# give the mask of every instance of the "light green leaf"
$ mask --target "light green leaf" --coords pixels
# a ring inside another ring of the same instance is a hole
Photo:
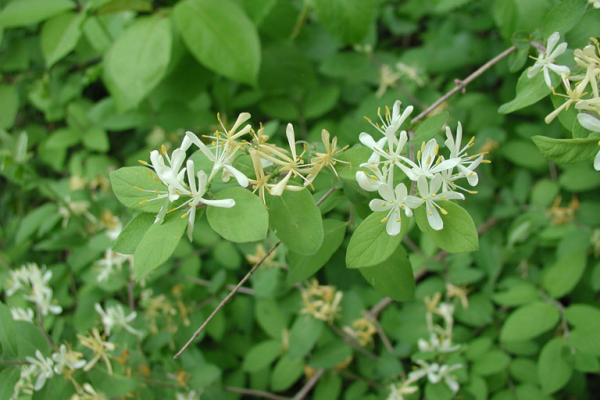
[[[400,243],[404,234],[403,232],[395,236],[390,236],[386,231],[386,224],[382,221],[386,214],[383,212],[374,212],[361,222],[357,229],[353,233],[347,248],[346,259],[347,268],[361,268],[374,266],[383,262],[389,258],[394,252]],[[402,215],[402,230],[405,230],[408,225],[406,219]]]
[[[323,220],[324,234],[324,240],[320,248],[315,254],[306,256],[292,252],[288,254],[289,272],[287,280],[289,284],[296,283],[304,280],[310,277],[318,271],[331,257],[340,246],[344,238],[347,224],[342,221],[330,219]]]
[[[231,208],[207,207],[207,218],[211,228],[227,240],[238,243],[259,241],[264,239],[267,234],[269,223],[269,216],[266,208],[260,199],[250,191],[239,187],[234,187],[225,189],[215,194],[214,199],[233,199],[235,202],[235,206]]]
[[[142,239],[146,231],[153,225],[155,217],[154,215],[147,213],[140,213],[129,221],[129,222],[121,232],[118,237],[113,247],[113,251],[124,254],[134,254],[135,250]]]
[[[511,360],[511,358],[504,352],[500,350],[496,349],[487,352],[483,355],[475,360],[473,364],[473,372],[481,376],[486,376],[493,375],[499,373],[507,368]]]
[[[543,390],[546,394],[550,394],[556,392],[567,384],[572,374],[572,367],[567,357],[569,351],[563,338],[557,337],[546,343],[540,354],[538,362],[538,377]]]
[[[327,29],[346,43],[353,44],[362,41],[368,33],[374,20],[376,12],[376,2],[373,0],[315,0],[314,3],[316,13],[319,20]]]
[[[13,399],[13,392],[16,385],[20,378],[21,372],[19,368],[8,368],[0,371],[0,400],[9,400]]]
[[[433,138],[444,131],[442,129],[444,124],[448,121],[449,117],[449,112],[443,111],[438,114],[431,116],[427,118],[417,126],[414,137],[415,141],[415,148],[420,148],[420,143],[427,141],[432,138]]]
[[[579,0],[562,0],[552,7],[545,16],[543,20],[542,31],[544,37],[549,37],[554,32],[559,32],[562,36],[568,32],[579,23],[586,11],[586,2]]]
[[[302,359],[297,359],[284,355],[275,366],[271,378],[271,388],[275,391],[282,391],[288,389],[295,381],[299,379],[303,372],[304,368],[304,363]]]
[[[45,22],[42,28],[40,39],[41,43],[42,52],[46,61],[46,65],[49,67],[65,56],[74,49],[81,35],[81,27],[85,18],[85,14],[81,13],[68,12],[54,17]]]
[[[53,16],[74,8],[74,3],[70,0],[14,0],[8,4],[0,13],[0,26],[7,28],[11,28],[35,24]]]
[[[374,266],[358,269],[364,278],[383,296],[388,296],[397,301],[405,301],[414,299],[415,287],[415,281],[411,265],[408,259],[406,252],[402,246],[398,246],[393,254],[387,259],[381,263]]]
[[[542,154],[531,141],[527,141],[519,139],[513,139],[504,143],[499,152],[507,159],[518,166],[541,171],[547,167],[547,161]]]
[[[0,110],[3,110],[0,114],[0,129],[4,129],[11,128],[13,125],[18,111],[19,105],[19,98],[18,93],[15,86],[0,85]]]
[[[290,250],[300,254],[307,255],[315,254],[322,245],[324,238],[323,224],[320,211],[309,191],[305,189],[297,192],[286,191],[280,196],[268,196],[267,201],[270,217],[270,223],[275,230],[277,236]]]
[[[118,37],[106,54],[104,61],[104,78],[107,85],[114,97],[119,108],[123,110],[137,106],[162,79],[167,71],[171,56],[172,35],[170,21],[164,16],[158,15],[151,17],[138,19]]]
[[[561,297],[571,292],[580,280],[586,267],[587,255],[585,251],[578,251],[563,255],[551,266],[544,270],[542,278],[542,286],[552,297],[557,298]]]
[[[539,101],[549,95],[551,91],[546,85],[543,78],[543,74],[539,73],[531,79],[527,77],[527,69],[524,70],[519,79],[516,86],[516,97],[511,101],[500,106],[498,112],[502,114],[508,114],[531,105]]]
[[[0,347],[2,350],[3,357],[12,357],[16,358],[18,355],[18,347],[16,329],[10,310],[5,304],[0,302]]]
[[[598,145],[598,138],[557,139],[543,136],[534,136],[532,139],[544,156],[558,163],[570,163],[582,161],[592,161],[600,149]]]
[[[267,367],[281,354],[283,350],[281,342],[276,340],[266,340],[268,341],[261,342],[255,345],[246,353],[242,367],[244,371],[252,373],[259,371]]]
[[[477,229],[469,213],[457,204],[449,201],[441,201],[437,203],[448,212],[441,217],[444,223],[443,229],[439,231],[433,230],[429,225],[426,214],[425,207],[420,207],[415,211],[415,215],[417,224],[421,230],[431,236],[437,246],[450,253],[468,252],[477,250],[479,246]]]
[[[600,356],[600,341],[598,341],[598,332],[600,332],[600,309],[586,304],[575,304],[568,307],[565,312],[565,317],[570,325],[574,327],[568,338],[570,345],[574,347],[579,351],[597,356]]]
[[[310,352],[313,347],[320,336],[323,328],[323,322],[309,315],[300,315],[293,324],[290,331],[289,342],[289,347],[288,354],[290,358],[301,359]]]
[[[260,62],[260,41],[255,27],[239,6],[229,0],[223,0],[216,2],[212,0],[185,0],[177,4],[174,9],[174,16],[177,28],[181,34],[186,45],[197,60],[208,68],[219,74],[235,80],[253,85],[256,83]]]
[[[524,341],[532,339],[553,328],[558,322],[560,318],[559,312],[556,308],[549,304],[541,302],[534,302],[518,309],[511,313],[505,322],[501,330],[500,336],[500,340],[504,342]]]
[[[110,173],[109,176],[113,192],[119,201],[127,207],[137,209],[146,212],[151,212],[155,213],[159,211],[163,202],[155,199],[159,193],[165,194],[167,189],[160,181],[152,169],[141,167],[124,167]]]
[[[286,328],[287,324],[285,316],[279,307],[277,302],[269,299],[259,299],[256,304],[256,319],[258,323],[269,336],[276,339],[281,339],[282,334]]]
[[[134,275],[138,280],[143,278],[167,260],[175,250],[185,230],[187,224],[187,220],[180,212],[169,216],[162,224],[153,224],[146,232],[137,247],[134,254]]]

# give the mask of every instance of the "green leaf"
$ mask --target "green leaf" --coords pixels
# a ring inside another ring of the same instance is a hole
[[[293,284],[304,280],[315,274],[331,257],[341,245],[345,235],[346,227],[346,223],[342,221],[331,219],[323,219],[324,235],[324,240],[320,248],[315,254],[306,256],[292,252],[288,253],[289,273],[287,279],[288,283]]]
[[[386,214],[383,212],[374,212],[364,219],[352,235],[349,242],[346,255],[346,263],[348,268],[361,268],[374,266],[383,262],[389,258],[394,252],[400,243],[404,234],[404,231],[395,236],[390,236],[386,231],[386,224],[382,221]],[[402,231],[405,230],[408,224],[403,215]]]
[[[538,362],[538,377],[543,390],[546,394],[550,394],[556,392],[567,384],[572,374],[572,367],[567,357],[569,351],[562,337],[557,337],[546,343],[540,354]]]
[[[426,214],[425,207],[419,207],[415,212],[416,222],[420,229],[431,237],[437,246],[450,253],[455,253],[475,251],[479,248],[478,235],[476,227],[469,213],[464,209],[455,203],[448,201],[441,201],[437,203],[447,212],[442,218],[444,225],[442,230],[438,231],[432,229],[428,223]]]
[[[559,312],[556,308],[549,304],[541,302],[535,302],[522,307],[511,313],[505,322],[501,330],[500,336],[500,340],[504,342],[523,341],[532,339],[553,328],[558,322],[560,318]]]
[[[229,0],[223,0],[216,2],[212,0],[184,0],[176,5],[174,9],[174,16],[176,25],[186,45],[197,60],[208,68],[217,73],[235,80],[253,85],[256,83],[260,62],[260,41],[255,27],[239,6]]]
[[[171,56],[172,35],[170,20],[163,16],[158,15],[152,17],[136,19],[134,23],[125,30],[115,41],[106,54],[104,61],[104,79],[118,106],[122,110],[136,107],[162,79],[167,71]]]
[[[502,114],[508,114],[531,105],[546,97],[551,91],[545,84],[542,73],[538,74],[531,79],[527,77],[527,69],[524,70],[519,79],[516,86],[516,97],[511,101],[500,106],[498,112]]]
[[[15,121],[19,107],[19,98],[18,93],[15,86],[0,85],[0,110],[3,110],[0,114],[0,128],[3,129],[11,128]]]
[[[406,301],[414,299],[415,287],[415,281],[412,268],[407,256],[406,252],[402,246],[398,246],[393,254],[387,259],[381,263],[374,266],[358,269],[364,278],[383,296],[388,296],[397,301]]]
[[[235,202],[235,206],[231,208],[207,207],[207,218],[210,225],[217,233],[227,240],[238,243],[259,241],[264,239],[267,234],[269,223],[269,216],[266,208],[262,202],[258,197],[248,190],[240,187],[234,187],[225,189],[215,194],[214,199],[233,199]]]
[[[35,24],[53,16],[74,8],[74,3],[70,0],[14,0],[7,5],[0,13],[0,26],[7,28],[11,28]]]
[[[54,17],[45,22],[42,28],[40,39],[41,43],[42,52],[46,61],[46,65],[50,67],[74,49],[81,35],[81,27],[85,18],[85,14],[81,13],[68,12]]]
[[[586,2],[579,0],[562,0],[552,7],[545,16],[543,21],[542,30],[543,36],[546,37],[550,36],[554,32],[559,32],[562,36],[568,32],[579,23],[586,11]]]
[[[519,139],[513,139],[515,140],[510,140],[503,144],[503,145],[499,151],[503,156],[514,164],[518,166],[538,171],[546,169],[547,165],[547,161],[542,154],[531,141],[527,141]]]
[[[376,0],[314,0],[315,11],[319,20],[327,29],[346,43],[353,44],[362,41],[368,33],[374,20],[376,12]]]
[[[415,148],[420,148],[420,143],[425,142],[441,133],[444,125],[449,119],[449,112],[444,111],[427,118],[417,126],[414,137],[415,141]]]
[[[287,322],[285,317],[278,305],[278,303],[272,300],[263,299],[259,299],[256,304],[256,319],[258,323],[269,336],[276,339],[281,339],[282,333],[286,330]]]
[[[2,349],[2,356],[7,358],[10,357],[18,357],[18,351],[17,334],[15,330],[15,325],[8,307],[4,304],[0,302],[0,349]]]
[[[124,254],[134,254],[135,250],[142,239],[146,231],[154,224],[155,216],[148,213],[141,213],[131,219],[119,235],[113,247],[113,251]]]
[[[309,353],[319,338],[323,329],[323,322],[309,315],[300,315],[294,323],[290,331],[289,342],[289,348],[288,353],[289,357],[296,359],[302,359],[305,355]]]
[[[304,368],[304,363],[302,359],[297,359],[284,355],[275,366],[271,378],[271,388],[275,391],[282,391],[287,389],[302,375]]]
[[[16,385],[20,378],[21,372],[19,368],[8,368],[0,371],[0,400],[9,400],[13,399],[13,392]]]
[[[134,275],[138,280],[143,278],[156,268],[166,261],[174,251],[184,233],[187,223],[187,219],[183,217],[183,213],[179,212],[169,216],[162,224],[153,224],[146,232],[137,247],[134,254]]]
[[[600,149],[598,145],[598,138],[559,139],[551,138],[543,136],[534,136],[532,139],[538,148],[544,156],[558,163],[572,163],[582,161],[589,161],[593,159]]]
[[[152,169],[141,167],[124,167],[110,173],[109,176],[112,189],[115,195],[120,202],[127,207],[140,210],[144,212],[150,212],[155,213],[159,211],[163,202],[155,199],[159,193],[165,194],[167,189],[160,181]]]
[[[504,352],[500,350],[495,349],[495,350],[488,351],[480,357],[475,360],[473,364],[473,372],[481,376],[487,376],[496,374],[501,372],[507,368],[511,360],[511,358]]]
[[[261,342],[255,345],[246,353],[242,367],[244,371],[252,373],[259,371],[267,367],[281,354],[283,349],[280,341],[274,340],[269,340],[267,341]]]
[[[542,286],[552,297],[557,298],[561,297],[571,292],[575,287],[581,278],[586,267],[587,255],[585,251],[578,251],[566,254],[562,256],[552,265],[544,271],[542,278]]]
[[[278,238],[292,251],[304,255],[311,255],[316,253],[322,245],[324,238],[324,232],[322,219],[320,211],[309,191],[305,189],[297,192],[286,191],[280,196],[267,196],[267,203],[269,208],[270,222],[275,231]]]
[[[570,344],[579,351],[597,356],[600,356],[600,343],[597,339],[600,331],[600,309],[589,305],[581,304],[575,304],[568,307],[565,312],[565,318],[574,328],[571,332],[568,339]]]

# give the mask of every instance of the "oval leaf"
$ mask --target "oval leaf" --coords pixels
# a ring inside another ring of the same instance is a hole
[[[158,212],[162,204],[161,200],[155,200],[158,194],[165,194],[167,190],[157,177],[153,170],[145,167],[124,167],[112,172],[109,176],[113,192],[119,201],[127,207],[137,209],[146,212]]]
[[[549,304],[541,302],[535,302],[520,308],[509,315],[502,328],[500,335],[500,340],[505,342],[520,341],[524,341],[532,339],[553,328],[558,322],[560,318],[559,312],[556,308]]]
[[[573,163],[581,161],[588,161],[593,160],[600,149],[598,145],[598,138],[557,139],[543,136],[534,136],[532,139],[542,154],[546,157],[558,163]]]
[[[504,114],[508,114],[531,105],[546,97],[551,91],[546,85],[543,78],[543,74],[539,73],[531,79],[527,77],[527,68],[521,75],[516,86],[516,97],[511,101],[500,106],[497,112]]]
[[[81,35],[81,26],[85,18],[85,14],[65,13],[52,18],[45,23],[42,29],[40,38],[42,51],[48,68],[65,56],[74,49]]]
[[[383,262],[375,266],[358,269],[364,277],[381,295],[388,296],[397,301],[405,301],[414,299],[415,287],[415,281],[412,268],[407,256],[406,252],[402,246],[398,246],[393,255]]]

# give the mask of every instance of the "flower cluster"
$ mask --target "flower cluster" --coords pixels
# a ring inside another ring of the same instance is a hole
[[[232,177],[240,187],[249,187],[265,201],[265,193],[278,197],[286,190],[300,190],[312,184],[321,171],[329,169],[336,175],[335,165],[342,162],[336,157],[345,149],[338,147],[336,138],[331,138],[328,131],[322,130],[322,151],[297,141],[293,126],[289,123],[286,128],[286,136],[289,148],[283,148],[271,143],[262,126],[256,130],[247,122],[251,117],[249,113],[241,113],[231,128],[226,128],[219,116],[219,128],[210,135],[205,135],[206,143],[190,131],[186,132],[180,146],[169,155],[165,147],[150,153],[150,164],[161,182],[165,185],[166,190],[157,194],[153,201],[164,201],[155,221],[161,223],[167,213],[184,207],[188,220],[188,237],[191,238],[197,207],[217,207],[230,208],[236,206],[233,199],[212,199],[209,191],[211,183],[218,177],[224,182],[228,182]],[[253,169],[254,176],[249,176],[240,170],[237,160],[244,155],[249,156]],[[193,146],[197,147],[202,158],[202,165],[197,165],[192,157],[187,158],[187,151]]]
[[[303,306],[302,313],[312,315],[314,318],[331,323],[336,317],[340,311],[340,305],[343,295],[342,291],[338,291],[332,286],[319,285],[318,280],[312,280],[308,287],[302,289],[301,291]]]
[[[16,270],[11,270],[8,280],[8,285],[6,291],[6,296],[11,296],[19,292],[24,294],[24,299],[33,304],[40,315],[44,316],[50,313],[55,314],[59,314],[63,311],[61,307],[53,303],[53,292],[49,285],[49,282],[53,274],[44,267],[40,268],[36,263],[29,263]],[[11,312],[15,319],[20,320],[31,321],[33,317],[33,311],[29,309],[15,308]]]
[[[347,326],[343,329],[348,335],[352,337],[362,346],[367,346],[373,341],[373,337],[377,331],[376,327],[374,323],[371,319],[367,318],[361,318],[353,321],[351,326]]]
[[[134,321],[137,315],[137,312],[132,312],[127,315],[122,305],[119,304],[111,306],[107,306],[105,310],[99,303],[95,303],[95,309],[101,318],[105,333],[109,336],[114,328],[121,328],[136,336],[141,336],[142,333],[131,326],[130,323]]]
[[[550,123],[562,112],[574,106],[577,111],[577,120],[582,127],[591,131],[600,133],[600,91],[599,87],[600,75],[600,44],[597,39],[592,38],[591,43],[581,49],[575,49],[573,53],[575,72],[566,66],[556,64],[556,58],[567,50],[567,42],[558,43],[560,38],[559,32],[554,32],[548,39],[546,47],[538,56],[535,63],[528,71],[528,77],[532,77],[543,70],[545,82],[555,95],[567,99],[546,117],[545,122]],[[552,84],[550,72],[556,73],[560,76],[563,92],[557,92]],[[600,150],[594,159],[594,168],[600,172]]]
[[[373,152],[366,163],[361,164],[361,170],[356,173],[356,180],[361,188],[370,192],[377,192],[381,198],[370,200],[370,209],[375,212],[386,212],[386,230],[389,235],[398,235],[401,230],[401,213],[411,218],[414,209],[424,205],[428,221],[433,230],[443,230],[443,221],[441,215],[447,213],[438,201],[453,200],[464,200],[464,195],[458,190],[470,193],[475,193],[458,184],[464,178],[470,186],[477,186],[478,176],[475,170],[484,161],[483,154],[468,155],[468,151],[474,144],[473,138],[463,146],[462,141],[462,127],[459,122],[455,136],[447,126],[445,145],[449,152],[447,158],[439,154],[440,147],[435,138],[423,143],[415,158],[409,150],[413,145],[406,130],[400,129],[413,111],[413,106],[408,106],[401,112],[401,102],[396,100],[391,111],[387,107],[383,114],[378,110],[380,122],[372,124],[382,136],[376,139],[364,132],[360,134],[359,141]],[[405,176],[411,181],[410,188],[403,182]]]
[[[432,385],[443,381],[453,393],[457,392],[460,386],[453,372],[463,368],[462,364],[456,363],[449,364],[447,358],[449,354],[459,351],[461,347],[453,342],[452,338],[454,322],[454,306],[448,302],[442,302],[440,293],[436,293],[433,297],[425,299],[426,311],[426,320],[429,337],[425,339],[418,339],[418,351],[429,354],[423,359],[416,359],[417,368],[408,374],[407,379],[400,383],[391,385],[388,400],[403,400],[405,396],[416,392],[418,388],[415,384],[425,376]],[[440,319],[442,323],[438,323]]]

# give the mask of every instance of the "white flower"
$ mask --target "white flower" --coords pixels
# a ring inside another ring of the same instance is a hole
[[[194,390],[192,390],[186,393],[184,393],[176,392],[176,400],[199,400],[200,398],[200,394]]]
[[[391,180],[388,184],[380,185],[378,191],[382,199],[374,199],[370,201],[369,206],[372,211],[379,212],[387,211],[388,212],[384,220],[387,221],[386,226],[386,231],[389,235],[394,236],[399,234],[401,230],[401,210],[403,210],[408,217],[412,216],[412,209],[421,205],[423,201],[417,197],[408,195],[408,190],[404,183],[399,183],[394,190]]]
[[[428,364],[426,361],[420,360],[415,361],[421,368],[409,374],[409,380],[415,381],[427,376],[428,381],[433,384],[440,382],[443,380],[452,392],[456,393],[459,389],[459,385],[455,377],[452,372],[463,367],[459,364],[454,364],[450,366],[446,365],[441,365],[437,363]]]
[[[107,249],[104,254],[104,257],[96,262],[97,267],[98,266],[99,270],[98,274],[96,278],[98,282],[102,282],[106,281],[115,270],[121,270],[123,265],[127,261],[132,262],[132,256],[119,253],[115,252],[111,249]]]
[[[213,151],[207,146],[191,131],[186,132],[186,137],[199,148],[202,153],[213,163],[213,167],[207,181],[211,181],[215,174],[223,169],[222,180],[227,182],[232,175],[241,187],[247,187],[249,183],[248,179],[242,172],[238,170],[232,165],[237,149],[222,144],[218,136],[216,138],[215,144]]]
[[[381,158],[384,159],[383,163],[387,166],[399,165],[404,159],[401,154],[408,140],[408,136],[406,131],[401,131],[399,137],[393,136],[376,141],[368,134],[364,132],[359,135],[359,141],[373,152],[366,164],[360,166],[377,165],[381,162]]]
[[[51,358],[44,357],[40,351],[36,349],[35,357],[26,356],[26,361],[30,364],[24,368],[29,370],[29,374],[35,377],[34,390],[37,391],[41,390],[45,384],[46,380],[52,378],[54,375],[54,364]]]
[[[358,184],[362,189],[366,191],[371,192],[377,191],[380,185],[386,185],[386,176],[385,172],[382,172],[378,167],[374,166],[367,166],[367,172],[363,171],[356,171],[355,178]]]
[[[286,129],[286,135],[290,149],[291,157],[284,157],[288,159],[282,161],[271,158],[270,160],[277,164],[280,164],[282,171],[288,170],[286,175],[276,184],[270,189],[270,194],[274,196],[281,196],[286,188],[291,177],[295,175],[305,179],[305,183],[310,184],[310,182],[303,177],[300,172],[300,168],[301,158],[298,157],[296,149],[296,145],[295,132],[292,124],[288,122]]]
[[[405,395],[409,395],[417,392],[418,388],[417,386],[413,386],[413,381],[407,380],[400,384],[394,384],[390,385],[390,392],[386,400],[405,400]]]
[[[588,3],[592,5],[594,8],[599,9],[600,9],[600,0],[588,0]]]
[[[578,121],[581,126],[591,131],[600,133],[600,118],[598,118],[588,113],[578,113],[577,116]]]
[[[32,310],[28,308],[12,307],[10,310],[11,314],[13,320],[17,321],[21,321],[32,322],[33,320],[34,314],[33,310]]]
[[[424,352],[428,352],[449,353],[454,352],[460,349],[460,345],[453,344],[451,338],[438,335],[434,333],[431,333],[429,340],[423,339],[419,339],[417,344],[420,351]]]
[[[161,149],[162,155],[158,150],[153,150],[150,154],[151,164],[161,182],[167,186],[168,192],[168,199],[172,202],[178,199],[181,193],[187,192],[184,182],[185,169],[182,169],[186,156],[186,152],[192,143],[185,136],[180,148],[175,149],[169,157],[164,147]]]
[[[86,365],[86,361],[82,359],[82,353],[76,352],[68,349],[66,345],[61,344],[58,351],[52,354],[51,358],[54,362],[54,370],[56,374],[62,374],[65,368],[68,368],[73,370],[82,368]]]
[[[430,139],[427,143],[423,143],[421,148],[417,154],[418,164],[416,164],[411,160],[405,157],[401,157],[403,161],[411,167],[409,168],[400,163],[396,164],[411,180],[418,181],[420,177],[424,177],[431,178],[435,175],[443,171],[451,169],[457,166],[460,161],[460,158],[451,158],[447,160],[437,156],[439,149],[439,145],[435,139]]]
[[[77,389],[77,393],[72,396],[70,400],[105,400],[108,398],[103,394],[98,392],[94,389],[92,385],[88,383],[84,383],[82,387]]]
[[[378,131],[384,135],[387,140],[391,142],[395,136],[396,133],[404,122],[410,115],[414,109],[412,104],[405,108],[403,112],[400,112],[402,101],[396,100],[393,105],[391,114],[386,106],[386,113],[382,116],[378,109],[378,116],[380,120],[380,125],[371,123]]]
[[[25,291],[25,299],[35,304],[38,311],[44,316],[49,313],[58,314],[62,313],[62,309],[59,305],[52,304],[52,298],[53,292],[49,285],[52,275],[51,271],[46,271],[45,267],[40,268],[34,263],[29,263],[16,270],[11,270],[9,278],[9,284],[6,292],[9,297],[18,291]]]
[[[96,311],[100,314],[106,335],[110,335],[114,327],[122,328],[132,334],[137,336],[141,335],[141,332],[133,328],[130,324],[136,318],[137,314],[136,312],[132,312],[128,315],[125,314],[125,311],[121,305],[109,306],[104,310],[100,304],[96,302],[95,307]]]
[[[552,90],[552,83],[550,75],[550,70],[562,76],[570,73],[570,69],[566,66],[559,65],[555,64],[555,59],[565,52],[567,48],[567,43],[563,42],[559,44],[560,36],[559,32],[554,32],[548,39],[546,47],[544,51],[539,52],[539,54],[534,65],[530,67],[527,73],[528,78],[533,78],[540,70],[543,71],[544,79],[547,86]]]
[[[456,166],[460,173],[458,176],[453,176],[453,180],[463,177],[465,177],[470,186],[476,186],[478,182],[478,175],[474,170],[480,165],[483,160],[483,155],[479,155],[474,157],[467,154],[467,150],[474,144],[474,138],[471,139],[465,146],[461,148],[462,136],[462,126],[460,122],[458,122],[455,138],[453,137],[450,127],[446,126],[446,138],[445,145],[450,151],[449,159],[458,159],[459,161]],[[446,171],[452,172],[451,169]]]
[[[438,381],[444,380],[446,384],[453,393],[456,393],[459,389],[459,384],[456,379],[452,372],[463,367],[459,364],[454,364],[450,366],[446,365],[442,365],[439,369],[437,373]],[[431,382],[434,383],[436,382]]]
[[[191,198],[184,205],[188,205],[188,221],[187,234],[189,239],[192,240],[193,226],[194,226],[196,211],[196,207],[201,204],[208,206],[220,207],[225,208],[230,208],[235,206],[235,201],[232,199],[210,200],[203,197],[206,193],[207,189],[208,179],[205,172],[201,170],[194,176],[195,169],[193,160],[188,160],[187,165],[188,185],[189,183]]]
[[[437,201],[450,200],[464,200],[464,195],[454,191],[439,191],[442,187],[442,178],[440,175],[436,175],[429,181],[422,175],[417,182],[419,194],[425,203],[428,222],[432,229],[437,230],[443,229],[443,221],[440,215],[440,211],[443,215],[447,213],[443,208],[436,203]]]

